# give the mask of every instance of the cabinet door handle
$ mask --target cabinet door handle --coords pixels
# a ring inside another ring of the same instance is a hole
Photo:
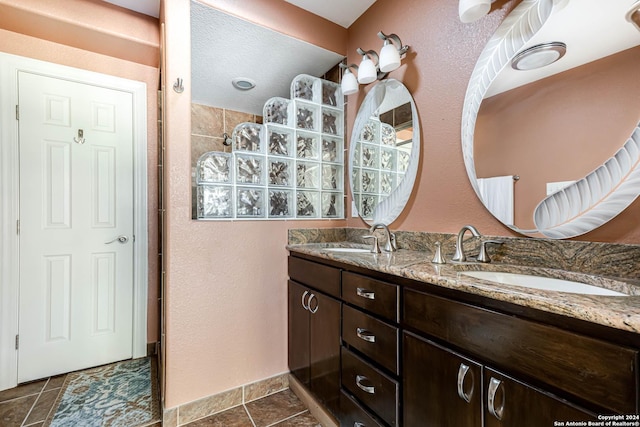
[[[473,378],[473,370],[472,372],[467,364],[461,363],[459,367],[457,378],[457,391],[460,398],[469,403],[473,394],[474,389]],[[471,387],[468,393],[464,391],[464,382],[466,377],[469,372],[472,379]]]
[[[488,391],[488,408],[489,412],[499,420],[501,420],[504,412],[505,399],[504,396],[504,389],[502,381],[492,377],[489,384]],[[502,389],[502,400],[499,406],[496,409],[496,396],[499,389]]]
[[[359,422],[355,421],[357,422],[354,422],[354,426],[352,427],[365,427],[367,426],[363,423]]]
[[[375,300],[375,292],[370,291],[363,288],[359,288],[359,286],[356,291],[357,295],[364,298],[368,299]]]
[[[356,333],[359,338],[363,340],[371,343],[375,343],[376,339],[376,336],[371,332],[363,328],[358,328],[356,329]]]
[[[358,375],[356,377],[356,385],[362,390],[367,393],[371,394],[375,394],[375,387],[373,386],[368,386],[363,384],[362,382],[365,381],[369,381],[369,380],[366,376]]]
[[[305,302],[305,297],[309,296],[311,295],[309,291],[305,290],[302,296],[301,301],[302,305],[305,310],[309,310],[308,299],[306,305]]]
[[[314,314],[318,311],[319,306],[319,302],[316,301],[316,303],[314,307],[312,309],[311,304],[312,300],[316,300],[316,298],[315,294],[311,293],[308,300],[308,308],[311,313]]]

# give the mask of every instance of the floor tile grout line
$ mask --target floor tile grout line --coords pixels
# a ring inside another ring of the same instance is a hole
[[[21,424],[21,426],[25,426],[25,424],[27,420],[32,412],[35,406],[42,395],[42,394],[46,388],[46,387],[49,383],[51,379],[51,377],[49,377],[41,389],[28,412],[25,416]]]
[[[307,409],[305,409],[305,410],[295,414],[268,425],[268,426],[265,427],[272,427],[276,425],[285,421],[289,420],[306,413],[310,411]]]
[[[251,403],[256,401],[282,392],[290,389],[291,388],[287,386],[286,388],[280,389],[276,391],[271,392],[262,396],[249,401],[244,402],[245,404],[247,403]]]
[[[258,427],[257,426],[252,417],[250,413],[250,412],[246,406],[246,405],[242,404],[243,408],[247,414],[251,422],[254,427]]]

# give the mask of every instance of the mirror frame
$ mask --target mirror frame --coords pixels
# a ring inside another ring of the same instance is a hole
[[[368,225],[382,223],[388,226],[396,220],[404,209],[411,195],[417,174],[420,155],[420,130],[416,106],[410,91],[400,81],[393,79],[386,79],[377,83],[366,95],[358,111],[349,143],[349,178],[351,197],[354,201],[353,174],[353,162],[356,144],[363,129],[370,117],[378,115],[376,111],[382,103],[388,88],[396,88],[400,86],[407,91],[412,111],[413,139],[411,152],[408,167],[401,182],[395,188],[385,199],[378,203],[371,220],[366,220],[360,216]]]
[[[640,185],[640,123],[631,133],[629,138],[616,154],[582,179],[548,196],[539,203],[534,212],[534,222],[537,228],[533,230],[523,230],[512,224],[504,224],[514,231],[532,237],[544,237],[556,239],[570,238],[584,234],[604,224],[619,214],[638,197]],[[481,54],[471,75],[464,101],[461,131],[463,158],[470,182],[479,199],[483,202],[477,183],[474,161],[474,132],[480,106],[490,86],[500,73],[544,24],[552,13],[554,6],[567,0],[523,0],[505,19],[488,42]]]

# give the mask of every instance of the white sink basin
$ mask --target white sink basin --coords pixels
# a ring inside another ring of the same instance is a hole
[[[511,273],[486,271],[467,271],[460,274],[480,279],[496,282],[498,283],[552,291],[581,294],[612,296],[629,296],[626,294],[622,293],[584,283],[532,275]]]
[[[370,253],[370,249],[360,248],[337,247],[336,247],[332,248],[323,248],[322,250],[331,252],[352,253]]]

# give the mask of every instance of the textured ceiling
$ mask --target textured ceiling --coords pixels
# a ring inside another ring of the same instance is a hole
[[[274,96],[289,98],[291,81],[297,74],[309,74],[319,77],[343,59],[341,55],[243,20],[193,1],[191,7],[192,93],[192,102],[261,115],[265,101]],[[249,91],[242,91],[233,87],[231,81],[237,77],[245,77],[256,81],[256,87]]]
[[[376,0],[359,0],[355,1],[335,0],[285,0],[287,2],[320,16],[345,28],[349,28],[353,22],[363,14]]]

